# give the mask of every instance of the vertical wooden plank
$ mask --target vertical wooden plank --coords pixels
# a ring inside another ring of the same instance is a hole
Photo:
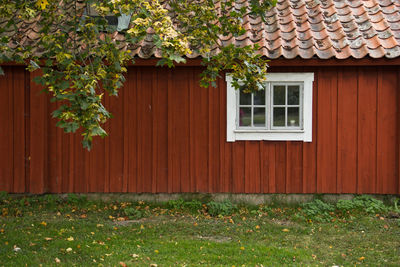
[[[110,146],[111,142],[109,137],[108,137],[104,139],[106,140],[105,141],[104,166],[104,192],[106,193],[110,192]],[[105,93],[104,101],[104,105],[107,110],[110,110],[110,98],[107,93],[106,95]],[[109,120],[104,124],[104,128],[107,133],[110,133],[110,120]]]
[[[13,90],[12,86],[14,68],[8,67],[4,67],[5,76],[0,76],[0,92],[2,97],[0,107],[0,122],[2,126],[0,133],[0,191],[12,192],[13,168],[9,167],[13,165],[12,161],[13,157],[12,139],[13,135],[13,129],[10,118],[12,117],[12,102],[10,102],[11,95]]]
[[[397,194],[400,194],[400,136],[399,138],[400,130],[400,93],[398,89],[400,88],[400,67],[397,67],[397,98],[396,96],[397,102],[397,146],[397,164],[398,168],[397,181],[397,187],[398,189]]]
[[[85,152],[86,152],[82,145],[82,140],[81,131],[83,130],[80,130],[73,134],[73,157],[74,165],[73,163],[74,171],[74,183],[73,187],[74,193],[86,193],[87,191],[87,179],[85,171],[86,166],[87,162]]]
[[[275,143],[267,141],[262,141],[259,143],[260,149],[260,155],[259,159],[260,163],[260,181],[261,193],[275,193]]]
[[[68,187],[67,192],[71,192],[69,193],[75,192],[75,175],[76,177],[75,170],[75,139],[73,134],[69,134],[69,168],[68,175],[69,173],[68,183]]]
[[[287,142],[276,142],[275,145],[275,183],[276,193],[285,193],[286,189],[286,181],[287,175],[286,171],[287,171],[286,167],[287,161],[286,154],[287,156]]]
[[[338,137],[337,135],[338,143],[337,167],[338,171],[337,175],[338,183],[337,193],[352,193],[356,192],[357,178],[357,116],[358,112],[357,107],[358,96],[357,87],[357,70],[353,68],[339,69],[338,76]]]
[[[171,90],[173,101],[172,106],[172,110],[174,118],[173,129],[173,180],[174,178],[173,189],[174,192],[189,192],[190,185],[189,172],[189,94],[188,86],[189,72],[186,68],[177,68],[174,72],[174,89]]]
[[[260,157],[259,142],[250,141],[246,141],[245,144],[245,193],[260,193],[261,184],[260,171]]]
[[[259,143],[259,148],[260,154],[259,152],[260,170],[260,189],[261,193],[268,193],[269,191],[269,186],[268,188],[269,182],[269,158],[268,147],[266,144],[269,142],[261,141]]]
[[[89,169],[90,169],[88,177],[88,181],[89,185],[88,188],[88,192],[100,192],[98,193],[104,192],[105,182],[105,138],[95,137],[93,140],[93,146],[89,154]]]
[[[319,86],[318,81],[318,71],[315,69],[311,69],[310,71],[314,72],[313,93],[313,110],[312,114],[313,118],[312,125],[312,142],[303,142],[303,186],[302,193],[317,193],[317,165],[318,161],[317,154],[317,148],[318,134],[317,130],[318,126],[318,115],[317,110],[318,104],[318,90]]]
[[[319,72],[318,83],[318,118],[317,151],[318,164],[317,167],[317,193],[336,193],[337,176],[336,172],[337,168],[337,155],[336,151],[337,147],[337,85],[337,69],[324,68]]]
[[[168,104],[167,109],[168,107],[168,193],[172,193],[173,192],[174,172],[173,168],[175,167],[173,165],[174,163],[173,159],[174,155],[174,128],[173,126],[175,122],[173,109],[174,107],[174,95],[173,91],[175,86],[172,73],[172,70],[168,70],[168,88],[167,92]]]
[[[268,148],[267,150],[269,162],[268,160],[268,193],[275,193],[277,192],[276,187],[276,144],[273,142],[268,142]]]
[[[31,157],[30,168],[30,187],[29,192],[39,194],[45,192],[47,184],[45,184],[46,176],[46,169],[45,167],[47,162],[46,158],[47,128],[47,98],[45,94],[41,92],[42,88],[32,81],[30,82],[31,93],[31,104],[30,102],[31,111],[30,130],[31,128],[30,139],[31,152],[30,159]],[[33,77],[38,74],[33,72]]]
[[[220,109],[219,113],[220,117],[220,145],[220,179],[219,192],[232,192],[232,154],[231,143],[227,143],[226,130],[226,124],[227,124],[226,120],[227,116],[226,101],[226,83],[224,77],[218,80],[219,99],[220,101],[219,105]]]
[[[378,91],[377,114],[377,170],[376,193],[383,194],[397,194],[397,184],[396,180],[398,176],[397,152],[395,148],[398,140],[397,126],[397,116],[398,104],[396,96],[398,92],[399,88],[397,88],[397,74],[393,68],[378,68]]]
[[[137,105],[138,105],[138,167],[138,192],[151,192],[152,172],[152,102],[151,97],[153,83],[152,82],[152,75],[148,68],[142,68],[138,71],[141,76],[137,78],[140,83],[137,93],[138,99]]]
[[[24,121],[25,131],[24,135],[25,143],[25,166],[24,164],[25,172],[25,192],[29,192],[30,184],[30,129],[30,115],[31,111],[30,107],[31,99],[30,94],[31,96],[31,87],[30,89],[31,76],[29,72],[25,70],[24,89],[25,93],[24,94],[24,117],[25,117]]]
[[[155,193],[157,189],[157,179],[158,159],[157,150],[159,145],[157,137],[158,129],[159,125],[158,123],[159,121],[157,116],[158,114],[158,87],[158,71],[153,68],[151,72],[152,76],[152,82],[153,80],[151,91],[151,96],[152,118],[152,142],[151,140],[152,146],[152,166],[151,193]]]
[[[130,140],[129,131],[129,121],[132,119],[129,111],[129,107],[130,103],[129,104],[130,86],[131,88],[130,83],[132,82],[128,77],[128,75],[124,76],[128,78],[126,81],[122,89],[123,93],[123,175],[122,188],[122,192],[128,192],[129,168],[129,138]]]
[[[203,88],[199,86],[198,79],[199,72],[195,72],[191,77],[193,89],[192,93],[193,97],[192,104],[193,102],[193,118],[191,122],[193,130],[191,133],[193,140],[191,144],[193,159],[191,166],[193,168],[194,178],[194,188],[195,192],[208,192],[209,188],[209,181],[211,173],[210,163],[211,157],[210,138],[209,134],[210,120],[209,105],[211,104],[208,96],[210,88]]]
[[[398,152],[397,150],[397,159],[398,169],[397,182],[398,186],[397,187],[398,189],[397,194],[400,194],[400,136],[399,138],[400,130],[400,93],[398,89],[400,88],[400,67],[397,67],[397,98],[396,96],[397,102],[397,145]]]
[[[167,95],[168,79],[168,73],[166,69],[157,69],[158,74],[157,77],[157,82],[156,93],[153,97],[153,136],[154,134],[153,143],[153,157],[154,161],[153,168],[154,171],[153,176],[156,180],[156,192],[168,192],[168,99]]]
[[[56,127],[56,119],[51,117],[51,113],[59,106],[56,102],[50,103],[51,95],[49,95],[46,101],[49,101],[49,109],[46,115],[46,121],[48,124],[48,133],[47,137],[48,147],[48,153],[46,153],[48,158],[48,163],[50,163],[46,166],[48,173],[48,186],[49,192],[57,192],[60,187],[62,182],[61,171],[59,168],[59,162],[61,161],[60,157],[61,153],[58,148],[58,127]]]
[[[303,164],[303,157],[302,159],[303,154],[302,147],[303,149],[302,143],[298,142],[287,142],[287,150],[286,159],[287,157],[286,166],[286,171],[287,175],[286,180],[286,193],[302,193],[303,187],[303,176],[302,178],[303,172],[302,168]]]
[[[54,192],[57,193],[62,193],[62,181],[64,177],[63,176],[63,161],[65,157],[62,149],[63,135],[64,134],[62,129],[58,127],[55,128],[57,128],[56,133],[56,168],[55,166],[56,171],[55,172],[58,179],[57,185]],[[61,106],[59,102],[57,106]]]
[[[119,91],[118,96],[109,96],[109,110],[113,115],[109,122],[110,129],[108,138],[109,138],[110,149],[109,152],[109,160],[110,164],[109,168],[110,174],[110,192],[121,192],[123,184],[124,164],[124,143],[123,145],[124,138],[123,133],[124,135],[124,110],[123,101],[125,94],[123,89]]]
[[[196,119],[198,112],[195,108],[197,101],[194,96],[197,90],[195,90],[195,81],[196,71],[195,70],[190,74],[189,83],[189,166],[190,164],[189,172],[190,186],[191,184],[190,191],[193,192],[197,192],[196,175],[195,171],[196,167],[196,161],[195,156],[196,148],[195,144],[196,142],[195,133],[196,135],[195,127],[198,122]]]
[[[61,191],[60,192],[65,193],[69,192],[69,178],[70,167],[69,169],[70,163],[69,164],[70,156],[69,157],[70,150],[70,143],[69,145],[70,134],[63,133],[62,135],[62,139],[61,150],[63,152],[62,169]]]
[[[245,143],[242,141],[236,141],[236,142],[232,144],[232,175],[233,179],[232,188],[232,193],[244,193],[245,191],[245,184],[244,186],[245,178],[245,170],[244,166],[245,154]]]
[[[138,84],[138,68],[129,68],[127,76],[130,81],[128,91],[129,89],[128,100],[129,104],[128,109],[130,119],[128,124],[129,140],[128,144],[129,146],[129,152],[128,165],[129,167],[128,192],[137,192],[137,180],[138,148],[137,142],[138,138],[137,136],[138,126],[137,98]]]
[[[358,184],[357,193],[375,193],[376,187],[376,139],[377,135],[376,131],[377,107],[377,76],[374,69],[364,67],[359,69],[358,98]]]
[[[14,69],[13,86],[13,100],[12,104],[13,108],[13,130],[14,134],[13,139],[13,148],[14,146],[12,157],[13,155],[13,175],[14,179],[13,184],[13,192],[17,193],[21,193],[25,192],[25,115],[24,117],[25,109],[25,87],[25,73],[23,67],[19,67]],[[10,157],[12,156],[8,155]]]
[[[219,160],[219,133],[220,129],[219,120],[219,97],[218,88],[210,87],[209,90],[208,100],[209,104],[208,117],[209,125],[208,129],[209,137],[209,155],[208,159],[209,171],[209,175],[208,192],[213,193],[218,191],[219,187],[219,167],[220,169]],[[200,83],[197,79],[195,83]]]

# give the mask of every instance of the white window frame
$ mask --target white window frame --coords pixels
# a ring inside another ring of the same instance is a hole
[[[300,126],[293,129],[289,127],[277,128],[279,127],[271,127],[270,129],[253,127],[238,127],[239,91],[232,86],[232,78],[229,73],[226,75],[227,89],[227,142],[233,142],[237,140],[260,140],[283,141],[297,141],[312,142],[312,101],[313,89],[314,73],[267,73],[267,90],[266,94],[270,94],[271,85],[277,83],[287,84],[294,83],[301,84],[303,90],[301,90],[302,100],[300,111]],[[269,101],[266,105],[266,109],[269,115],[266,118],[267,126],[272,117],[272,101]]]

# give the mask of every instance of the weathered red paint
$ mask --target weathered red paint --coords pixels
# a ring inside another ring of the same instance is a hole
[[[198,83],[201,66],[178,67],[174,69],[157,68],[150,66],[130,67],[127,76],[127,81],[118,98],[105,97],[105,104],[115,116],[104,126],[111,135],[104,139],[96,139],[91,153],[82,149],[80,134],[66,134],[56,127],[50,114],[56,107],[34,82],[28,82],[32,76],[20,66],[5,67],[6,76],[0,76],[0,122],[2,126],[0,133],[0,191],[20,193],[107,192],[159,193],[165,192],[297,193],[358,193],[399,194],[400,117],[399,112],[400,66],[362,66],[340,67],[316,66],[272,67],[270,71],[306,71],[315,73],[313,100],[313,143],[295,142],[241,141],[233,143],[226,143],[226,86],[223,79],[219,79],[217,88],[202,89]]]

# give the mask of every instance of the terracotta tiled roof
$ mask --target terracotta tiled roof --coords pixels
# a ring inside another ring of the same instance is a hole
[[[308,59],[313,57],[322,59],[335,58],[339,59],[372,57],[373,58],[393,58],[400,57],[400,0],[278,0],[278,5],[266,13],[266,23],[259,18],[248,15],[243,18],[246,34],[237,38],[231,37],[221,37],[222,44],[232,44],[242,46],[257,43],[260,47],[260,53],[271,59],[282,58],[291,59],[297,57]],[[160,53],[155,48],[149,31],[149,36],[139,45],[130,49],[140,58],[161,57]],[[30,27],[23,30],[27,39],[34,41],[38,36],[37,32]],[[236,8],[248,4],[248,0],[237,0]],[[114,35],[117,40],[124,40],[124,35],[120,33]],[[194,58],[201,55],[193,54],[188,58]]]

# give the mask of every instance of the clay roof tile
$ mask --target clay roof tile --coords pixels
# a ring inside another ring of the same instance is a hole
[[[224,45],[232,44],[239,46],[258,44],[260,48],[259,53],[273,59],[281,57],[288,58],[312,58],[317,57],[322,59],[333,58],[344,59],[349,57],[360,58],[367,56],[375,58],[383,57],[390,58],[400,57],[400,0],[278,0],[277,5],[266,12],[265,21],[251,15],[243,16],[244,27],[247,33],[239,37],[227,36],[220,36],[220,43]],[[29,21],[19,22],[16,39],[9,43],[10,47],[15,47],[15,41],[33,45],[37,42],[40,36],[37,26],[38,17]],[[134,55],[142,58],[161,57],[161,53],[153,44],[153,32],[150,28],[147,36],[141,43],[129,48]],[[117,33],[112,36],[117,42],[120,49],[128,49],[127,44],[123,42],[125,38],[123,33]],[[237,9],[249,5],[249,0],[236,0],[233,8]],[[187,58],[195,58],[202,55],[191,53]],[[7,22],[0,20],[0,27],[4,27]],[[215,47],[211,53],[218,53],[219,49]],[[7,34],[14,34],[11,29]],[[79,3],[83,6],[83,1]],[[168,2],[163,2],[167,6]],[[39,48],[36,53],[40,53]]]

